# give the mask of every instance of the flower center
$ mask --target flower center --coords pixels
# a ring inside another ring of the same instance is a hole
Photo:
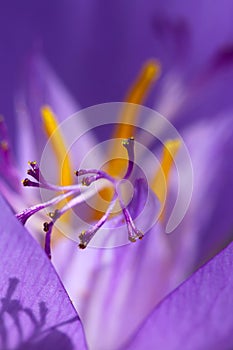
[[[104,167],[105,171],[112,176],[122,178],[128,164],[128,160],[124,150],[120,145],[122,139],[127,140],[135,136],[135,127],[137,120],[139,110],[139,106],[143,104],[151,88],[160,75],[160,64],[154,60],[150,60],[144,64],[138,76],[126,95],[125,101],[127,102],[121,112],[112,137],[112,142],[108,157],[110,160]],[[108,187],[100,191],[100,196],[107,201],[110,201],[112,197],[112,193]],[[93,219],[99,219],[102,215],[100,211],[95,211]],[[128,145],[124,145],[126,149]]]
[[[156,80],[159,76],[160,72],[160,66],[158,62],[150,60],[143,66],[139,75],[127,94],[125,99],[126,103],[119,116],[118,122],[112,137],[113,141],[109,154],[109,159],[112,159],[108,164],[108,166],[105,170],[111,175],[117,177],[117,176],[121,177],[127,165],[127,160],[125,160],[125,154],[123,149],[119,145],[122,139],[128,139],[135,136],[135,127],[137,120],[139,109],[139,105],[143,104],[151,88]]]
[[[134,188],[132,183],[131,181],[126,179],[121,179],[123,180],[119,180],[116,185],[116,190],[119,196],[122,200],[126,207],[128,206],[131,201],[133,197],[134,192]]]
[[[81,169],[75,172],[76,176],[81,180],[78,184],[74,183],[71,170],[72,166],[63,137],[58,130],[58,124],[54,115],[49,107],[42,107],[42,118],[46,135],[51,139],[53,148],[58,162],[61,166],[61,176],[59,185],[50,184],[44,179],[36,162],[29,162],[30,169],[28,170],[28,174],[32,179],[27,178],[23,180],[23,186],[41,187],[56,192],[56,196],[52,199],[46,202],[31,207],[16,215],[19,220],[24,224],[34,214],[43,209],[53,206],[55,209],[49,213],[50,221],[44,223],[45,241],[45,251],[49,258],[51,258],[51,236],[54,225],[58,219],[69,220],[68,214],[69,210],[86,201],[98,192],[106,201],[107,205],[103,214],[96,210],[90,221],[94,222],[90,229],[81,232],[78,236],[80,241],[79,248],[85,249],[96,233],[105,223],[113,213],[117,212],[122,214],[127,228],[129,241],[134,242],[138,239],[142,239],[143,233],[136,227],[129,211],[127,207],[133,196],[134,189],[130,179],[134,169],[134,143],[135,127],[139,109],[139,104],[143,103],[154,81],[158,78],[160,70],[159,64],[151,60],[143,68],[139,76],[127,95],[127,104],[120,113],[117,125],[113,134],[113,142],[109,152],[109,159],[112,159],[101,169]],[[162,204],[165,200],[166,194],[164,187],[164,176],[167,183],[173,162],[173,158],[176,154],[180,146],[180,140],[167,141],[164,149],[161,170],[157,172],[151,182],[151,188],[155,193]],[[101,190],[94,187],[97,183],[101,185]],[[105,184],[102,186],[103,179]]]
[[[131,182],[127,179],[132,175],[133,167],[134,151],[133,147],[134,143],[134,138],[123,140],[122,145],[126,148],[128,155],[128,166],[124,178],[120,180],[115,179],[104,171],[95,169],[81,169],[75,172],[76,176],[80,178],[81,176],[81,183],[77,184],[64,186],[54,185],[47,182],[41,173],[39,167],[36,162],[29,162],[30,169],[28,171],[28,175],[32,177],[33,181],[28,178],[23,180],[23,186],[38,187],[63,193],[48,201],[27,209],[17,215],[17,218],[24,224],[34,214],[39,211],[48,207],[60,204],[66,199],[65,203],[61,208],[49,213],[50,220],[52,221],[44,223],[44,230],[46,234],[45,243],[45,250],[49,258],[51,258],[51,250],[50,246],[51,242],[51,235],[55,222],[59,219],[71,209],[76,206],[84,202],[96,193],[95,189],[92,185],[100,180],[104,180],[108,182],[113,191],[113,196],[105,213],[90,229],[82,232],[79,236],[80,242],[79,246],[82,250],[86,247],[97,231],[102,227],[109,217],[118,199],[121,210],[128,228],[128,237],[130,241],[135,242],[137,238],[141,239],[143,235],[136,227],[127,208],[128,201],[133,197],[125,196],[128,191],[123,191],[123,187],[129,188]],[[132,185],[131,187],[131,194],[132,192]]]

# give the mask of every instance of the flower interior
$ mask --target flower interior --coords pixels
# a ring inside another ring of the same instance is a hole
[[[61,171],[61,185],[55,185],[48,182],[44,177],[37,162],[33,161],[29,162],[28,177],[22,181],[23,185],[27,187],[32,187],[43,188],[54,192],[55,196],[49,200],[26,209],[16,215],[16,216],[24,225],[30,217],[36,213],[48,207],[54,207],[53,211],[49,212],[49,221],[44,222],[43,227],[45,234],[45,252],[51,260],[51,239],[52,231],[57,220],[62,220],[69,221],[69,210],[85,202],[89,198],[96,194],[94,183],[105,180],[105,185],[101,190],[97,190],[102,197],[104,197],[108,204],[104,213],[95,210],[89,221],[93,223],[90,228],[78,234],[80,250],[86,248],[96,233],[106,222],[112,215],[114,207],[118,203],[127,229],[129,242],[134,242],[143,238],[144,233],[136,226],[127,206],[124,202],[121,191],[121,185],[123,181],[132,180],[132,176],[134,172],[135,158],[134,146],[136,134],[136,121],[138,117],[138,105],[142,105],[151,87],[158,77],[161,68],[157,62],[149,61],[143,68],[129,92],[125,101],[132,103],[126,105],[120,116],[112,137],[113,143],[108,151],[110,161],[105,165],[103,169],[81,169],[74,171],[80,182],[74,183],[73,168],[62,134],[59,132],[57,120],[50,107],[44,106],[41,111],[44,129],[47,136],[49,139],[56,129],[56,137],[52,137],[52,146],[56,157],[63,165]],[[164,146],[160,170],[156,172],[150,184],[150,188],[157,196],[161,204],[165,202],[166,190],[162,184],[162,177],[168,182],[169,175],[173,163],[173,159],[180,147],[180,140],[169,140]],[[164,214],[162,211],[159,218],[162,222]],[[118,144],[120,138],[122,140],[120,148]],[[98,202],[96,206],[98,210]]]

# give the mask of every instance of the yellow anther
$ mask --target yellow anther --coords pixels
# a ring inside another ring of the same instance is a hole
[[[125,102],[127,102],[120,113],[118,123],[112,137],[112,143],[109,154],[110,161],[104,166],[104,170],[114,177],[122,177],[127,169],[128,161],[127,151],[122,145],[122,139],[127,139],[135,136],[135,126],[137,121],[139,106],[143,104],[153,84],[158,78],[160,74],[160,64],[154,60],[150,60],[144,64],[138,76],[126,95]],[[113,195],[113,191],[109,188],[101,190],[100,194],[105,200],[110,201]],[[99,214],[95,214],[95,218],[100,218]]]
[[[35,161],[28,161],[28,164],[29,166],[34,165],[34,166],[38,163]]]
[[[162,206],[164,206],[168,186],[169,178],[174,162],[174,158],[175,158],[181,146],[181,140],[177,139],[173,140],[168,140],[165,144],[163,150],[162,158],[161,162],[160,167],[151,183],[151,188],[154,192],[158,198]],[[162,212],[160,216],[160,221],[161,219],[162,221],[164,212]]]
[[[72,172],[72,167],[71,162],[65,143],[64,139],[59,129],[58,130],[58,125],[59,125],[53,112],[49,106],[44,106],[41,108],[41,112],[44,130],[48,139],[51,138],[51,142],[58,164],[59,168],[61,168],[60,181],[61,185],[65,186],[66,185],[71,185],[73,181]],[[70,213],[68,212],[62,216],[60,220],[65,223],[68,223],[70,219]],[[55,240],[60,238],[62,235],[56,227],[54,231]],[[66,202],[62,201],[60,204],[61,208]]]
[[[42,118],[44,129],[48,139],[51,137],[51,143],[59,165],[61,165],[61,185],[70,185],[72,182],[72,168],[70,158],[68,154],[64,139],[61,133],[58,128],[58,123],[55,116],[49,106],[43,106],[41,110]]]
[[[153,60],[150,60],[144,64],[141,71],[134,84],[133,84],[126,97],[126,102],[138,104],[143,104],[152,85],[159,76],[160,72],[160,65],[157,61]]]
[[[125,105],[119,117],[118,123],[115,130],[112,138],[113,142],[110,152],[109,159],[112,159],[107,169],[108,173],[113,176],[121,176],[124,171],[127,164],[127,157],[125,149],[121,147],[121,140],[129,138],[134,136],[135,132],[135,126],[137,122],[138,112],[139,110],[138,105],[143,104],[154,82],[158,79],[160,72],[160,66],[157,61],[151,60],[146,63],[143,67],[131,88],[126,96],[125,102],[132,103]]]

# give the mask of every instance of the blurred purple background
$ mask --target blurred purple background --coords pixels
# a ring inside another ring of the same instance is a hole
[[[42,51],[45,57],[82,107],[109,101],[120,101],[124,99],[124,94],[135,77],[141,66],[148,58],[154,57],[162,61],[163,74],[172,69],[177,69],[185,81],[191,78],[210,57],[214,56],[216,48],[221,48],[226,51],[232,56],[233,31],[232,24],[233,2],[228,0],[213,2],[209,0],[189,1],[177,1],[135,0],[101,1],[85,0],[31,1],[2,1],[0,15],[0,111],[8,121],[12,135],[14,114],[13,98],[18,87],[26,77],[24,68],[31,53],[38,48]],[[160,87],[159,82],[150,96],[147,105],[152,106]]]

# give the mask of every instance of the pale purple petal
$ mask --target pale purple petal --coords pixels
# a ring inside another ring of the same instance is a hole
[[[100,350],[116,349],[126,341],[139,324],[167,291],[171,262],[169,248],[166,241],[166,236],[161,231],[160,223],[156,225],[141,241],[112,249],[100,249],[87,248],[83,251],[77,250],[77,244],[67,240],[59,243],[53,250],[53,261],[66,288],[83,320],[89,349]],[[156,197],[150,201],[149,212],[143,216],[143,220],[147,222],[152,219],[158,205]],[[147,191],[143,185],[137,192],[136,202],[143,205]],[[138,208],[132,204],[130,210],[136,214]],[[117,236],[122,228],[117,228],[112,234]],[[124,228],[126,236],[128,231]]]
[[[154,57],[161,61],[163,73],[179,68],[179,74],[183,77],[193,77],[198,69],[205,64],[218,48],[230,44],[233,38],[232,23],[232,4],[230,0],[225,0],[213,7],[210,1],[178,1],[170,0],[166,2],[160,1],[147,1],[139,0],[136,7],[135,2],[131,0],[127,2],[119,1],[113,4],[104,5],[99,3],[92,7],[92,1],[88,0],[85,3],[81,1],[76,3],[76,8],[68,8],[70,15],[69,27],[72,33],[76,33],[77,47],[82,47],[83,50],[74,49],[75,61],[73,68],[74,76],[79,78],[72,82],[80,102],[84,106],[103,102],[120,100],[124,98],[126,89],[130,86],[141,66],[149,58]],[[153,103],[153,95],[148,104]],[[159,93],[159,88],[154,90]]]
[[[174,25],[177,24],[187,23],[190,35],[188,43],[189,55],[189,69],[194,73],[197,66],[204,63],[217,51],[219,47],[223,46],[231,42],[233,33],[231,24],[232,20],[232,2],[229,0],[225,0],[215,6],[211,6],[211,1],[202,2],[201,0],[187,2],[183,0],[178,1],[174,0],[168,0],[168,2],[158,1],[154,6],[158,10],[154,14],[154,27],[156,35],[159,39],[163,34],[163,38],[168,39],[165,35],[169,33],[169,29],[173,22],[173,36],[178,25]],[[170,25],[165,26],[166,21],[168,24],[170,19]],[[214,31],[217,26],[221,30]],[[177,43],[173,43],[174,47]]]
[[[233,225],[232,208],[233,186],[233,166],[230,160],[233,146],[232,118],[230,114],[220,114],[212,123],[204,122],[199,122],[192,126],[186,129],[183,133],[187,145],[190,151],[193,166],[194,178],[194,184],[191,202],[187,213],[180,225],[169,237],[174,256],[174,270],[176,269],[178,275],[174,274],[174,278],[178,281],[212,257],[227,245],[233,239],[232,230]],[[177,185],[174,180],[176,176],[172,176],[169,187],[171,194],[175,197]],[[168,216],[170,211],[168,201]]]
[[[28,160],[35,160],[39,161],[41,153],[47,141],[42,125],[41,116],[41,107],[45,105],[49,105],[56,115],[59,122],[60,122],[74,113],[78,111],[79,107],[75,102],[66,89],[64,85],[57,76],[41,54],[35,53],[28,58],[27,67],[24,80],[19,91],[16,101],[17,123],[20,131],[17,141],[20,152],[18,156],[22,163],[26,164]],[[36,148],[35,145],[35,139],[36,141]]]
[[[126,350],[162,349],[165,350],[178,350],[182,349],[191,350],[207,350],[232,349],[233,345],[233,320],[231,311],[233,306],[233,278],[232,274],[233,264],[233,243],[217,256],[200,269],[187,281],[166,298],[161,304],[156,307],[131,340],[128,345],[123,347]]]
[[[233,108],[231,92],[231,88],[233,83],[233,55],[229,53],[229,60],[224,57],[224,50],[227,51],[228,47],[222,48],[222,52],[220,52],[205,66],[203,70],[197,72],[196,76],[190,83],[185,92],[185,99],[179,109],[175,111],[173,115],[172,114],[168,115],[169,119],[171,118],[176,127],[180,130],[187,126],[197,122],[197,120],[211,120],[216,118],[221,113],[227,112]]]
[[[90,105],[101,102],[120,100],[124,97],[125,91],[135,76],[142,63],[150,57],[156,57],[160,59],[165,69],[172,68],[177,61],[184,62],[184,45],[189,53],[187,62],[190,66],[190,70],[195,73],[195,67],[207,59],[218,47],[230,42],[232,38],[232,0],[224,0],[213,6],[210,1],[166,1],[137,1],[137,7],[134,0],[116,2],[107,4],[98,3],[93,5],[92,1],[72,1],[68,4],[64,2],[46,4],[42,1],[33,3],[27,0],[22,6],[8,4],[4,4],[1,13],[1,46],[2,58],[1,73],[3,77],[1,88],[3,92],[0,98],[8,115],[13,114],[12,106],[12,94],[15,87],[20,65],[28,50],[38,41],[42,43],[45,54],[64,81],[68,84],[76,98],[80,99],[82,106]]]
[[[80,349],[86,349],[83,332],[80,320],[57,275],[44,252],[16,219],[2,198],[0,198],[0,225],[1,233],[0,254],[1,258],[0,291],[1,298],[0,309],[0,349],[10,349],[14,348],[21,349],[59,349],[63,350]]]
[[[48,140],[43,128],[41,113],[41,108],[46,105],[50,107],[54,113],[59,124],[60,130],[63,136],[65,143],[68,148],[72,146],[72,150],[68,151],[72,153],[70,156],[73,163],[74,170],[78,165],[86,154],[88,149],[91,149],[94,145],[94,136],[89,134],[84,133],[89,129],[88,122],[81,114],[70,119],[71,116],[79,111],[79,106],[68,91],[63,83],[57,76],[44,57],[39,52],[35,52],[28,60],[26,79],[23,81],[16,100],[17,120],[19,130],[16,141],[18,154],[19,166],[25,173],[28,160],[36,160],[39,162]],[[49,160],[46,168],[48,173],[54,173],[53,165]],[[57,158],[52,149],[50,157]],[[62,121],[67,121],[62,126],[61,125]],[[47,147],[47,151],[52,147]]]
[[[201,264],[221,250],[233,237],[232,230],[233,224],[232,209],[233,187],[233,165],[230,159],[233,149],[233,142],[232,115],[230,109],[229,112],[218,114],[216,118],[210,123],[206,122],[201,122],[187,130],[187,144],[190,150],[193,161],[193,166],[195,174],[194,182],[193,201],[190,208],[190,214],[193,218],[192,224],[190,220],[190,230],[193,226],[193,234],[196,238],[196,252],[195,257],[196,263]],[[187,220],[191,218],[188,214]]]

